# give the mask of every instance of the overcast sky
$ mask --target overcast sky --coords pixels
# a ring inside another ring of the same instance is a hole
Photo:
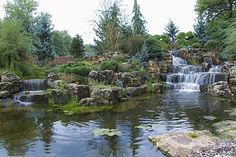
[[[94,34],[93,30],[93,26],[91,21],[96,18],[96,10],[98,10],[100,6],[100,0],[38,0],[39,4],[38,11],[49,12],[52,16],[52,20],[55,29],[60,30],[67,30],[73,36],[78,33],[83,37],[85,43],[93,43]],[[181,31],[193,31],[193,25],[196,15],[194,11],[194,6],[197,0],[138,0],[140,7],[144,17],[147,22],[147,28],[150,34],[161,34],[164,32],[164,28],[170,19],[174,21]],[[126,13],[131,14],[133,5],[133,0],[123,0],[123,9]],[[3,6],[6,2],[6,0],[0,0],[0,18],[4,17],[4,13]]]

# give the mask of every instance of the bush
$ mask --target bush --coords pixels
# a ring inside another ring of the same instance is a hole
[[[204,46],[200,43],[195,43],[191,46],[194,48],[202,48]]]
[[[111,61],[105,61],[101,63],[100,68],[102,70],[110,70],[117,71],[117,70],[119,63],[118,62],[114,60],[109,60]]]
[[[220,46],[220,42],[216,40],[208,40],[206,44],[205,43],[205,48],[207,48],[209,50],[219,50],[220,49],[219,44]]]
[[[60,65],[56,67],[49,71],[51,71],[57,73],[76,74],[80,76],[88,76],[89,72],[93,70],[93,66],[89,63],[85,61],[80,61],[78,62],[71,63]]]

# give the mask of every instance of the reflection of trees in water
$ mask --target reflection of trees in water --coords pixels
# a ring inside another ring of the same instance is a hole
[[[3,145],[8,152],[9,157],[10,156],[24,156],[28,149],[29,143],[31,143],[35,140],[36,134],[35,129],[36,131],[36,126],[32,117],[27,117],[26,115],[27,111],[10,110],[10,111],[5,112],[1,112],[0,117],[0,138],[2,142],[3,140]]]

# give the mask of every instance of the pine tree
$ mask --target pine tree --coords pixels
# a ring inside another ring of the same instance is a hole
[[[207,23],[205,19],[204,21],[204,18],[201,14],[199,17],[198,15],[196,22],[194,26],[194,34],[197,39],[203,44],[205,44],[207,40],[206,34],[205,30],[206,32]]]
[[[33,51],[38,58],[38,60],[42,63],[46,62],[53,59],[54,57],[52,45],[52,39],[53,27],[51,21],[51,17],[49,14],[45,13],[41,13],[40,15],[36,17],[34,23],[33,28],[33,32],[36,38],[33,42],[34,42],[35,50]]]
[[[168,24],[166,26],[165,31],[166,29],[165,36],[166,34],[169,38],[170,43],[173,44],[174,44],[176,40],[176,36],[179,31],[178,27],[176,26],[172,20],[170,20]]]
[[[82,57],[81,56],[81,52],[84,52],[84,47],[83,40],[80,35],[76,35],[73,39],[71,45],[71,51],[70,49],[72,56],[73,54],[74,58]]]
[[[146,30],[145,25],[146,21],[145,21],[143,16],[140,10],[140,6],[138,5],[137,0],[134,0],[133,13],[132,21],[134,33],[137,35],[142,35],[146,33]]]

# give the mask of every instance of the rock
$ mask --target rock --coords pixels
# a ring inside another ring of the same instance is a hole
[[[123,63],[122,63],[118,65],[118,72],[127,72],[132,68],[132,64],[131,64],[127,62]]]
[[[207,63],[208,62],[203,62],[202,64],[202,68],[204,72],[208,72],[211,67],[211,64]]]
[[[102,104],[115,104],[121,101],[121,99],[123,96],[123,89],[118,87],[111,87],[113,88],[97,89],[92,91],[91,96],[91,97],[96,99]]]
[[[175,133],[162,135],[156,136],[151,136],[150,135],[149,140],[155,144],[155,146],[165,154],[171,157],[194,157],[196,156],[192,155],[196,149],[200,150],[209,148],[208,149],[216,145],[216,141],[211,137],[205,133],[201,131],[193,131],[195,132]]]
[[[122,82],[124,86],[133,87],[137,87],[144,84],[146,80],[146,77],[140,73],[136,71],[134,71],[132,72],[118,73],[116,74],[116,78]]]
[[[153,83],[152,86],[152,92],[157,93],[163,92],[164,87],[163,84],[157,83]]]
[[[47,81],[52,82],[56,80],[59,80],[59,76],[57,74],[53,73],[49,73],[47,76]]]
[[[66,82],[67,83],[75,83],[77,80],[77,76],[75,74],[71,74],[59,73],[58,75],[58,79],[55,80],[62,80]]]
[[[54,80],[56,81],[47,82],[48,87],[54,89],[58,89],[65,88],[62,86],[66,85],[65,81],[61,80]]]
[[[135,87],[129,87],[125,90],[127,94],[127,95],[133,97],[142,95],[146,93],[147,93],[147,85],[141,85],[143,86]]]
[[[224,121],[213,124],[213,126],[215,129],[216,133],[220,135],[220,137],[225,138],[227,138],[232,139],[236,141],[236,121],[226,120],[228,121]]]
[[[159,77],[160,75],[160,70],[161,72],[159,65],[160,64],[156,61],[150,60],[148,63],[148,69],[147,67],[149,74],[150,72],[151,76],[155,77]]]
[[[11,82],[9,83],[17,82],[21,82],[21,79],[17,76],[14,74],[10,72],[4,72],[1,77],[1,82]]]
[[[89,73],[88,77],[91,79],[95,80],[99,82],[101,81],[103,77],[102,78],[102,73],[98,71],[93,70]]]
[[[64,90],[54,89],[51,91],[51,95],[50,95],[55,103],[56,104],[64,104],[69,102],[71,98],[71,94],[70,94],[69,90]]]
[[[0,91],[8,91],[10,94],[14,94],[20,92],[20,91],[22,87],[22,83],[16,82],[0,82]]]
[[[111,70],[106,70],[101,72],[102,76],[102,82],[106,84],[112,84],[112,81],[113,83],[116,79],[115,73]]]
[[[90,89],[88,85],[80,85],[73,83],[66,85],[69,90],[72,91],[73,95],[75,95],[78,101],[84,98],[86,98],[90,97]]]
[[[94,98],[84,98],[80,100],[79,104],[81,105],[88,106],[92,106],[101,105],[98,99]]]
[[[207,92],[208,90],[208,85],[200,85],[200,91],[203,92]]]
[[[10,93],[7,91],[0,91],[0,99],[4,99],[10,96]]]
[[[229,71],[229,81],[230,85],[235,86],[236,86],[236,66],[234,66],[230,68]]]
[[[217,82],[209,86],[208,87],[208,93],[214,96],[233,96],[233,95],[229,87],[229,86],[228,82],[224,81],[221,81]]]

